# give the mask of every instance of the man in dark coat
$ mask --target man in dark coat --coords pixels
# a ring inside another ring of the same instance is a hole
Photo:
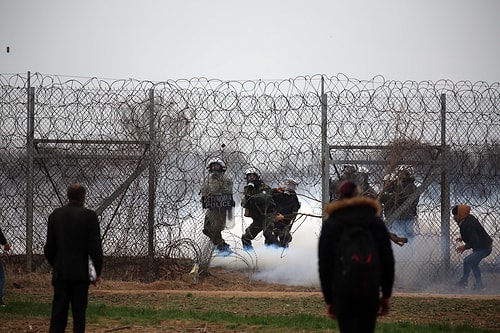
[[[492,250],[492,239],[487,233],[476,217],[470,214],[471,207],[466,205],[457,205],[452,208],[452,214],[460,229],[461,237],[457,238],[456,241],[466,243],[461,245],[456,249],[458,253],[463,253],[465,250],[472,249],[473,252],[465,257],[463,261],[463,273],[462,277],[458,283],[459,286],[465,287],[468,283],[470,272],[472,270],[476,283],[474,287],[475,290],[480,290],[484,289],[479,264],[481,260],[491,254]]]
[[[67,191],[68,205],[55,209],[49,216],[48,220],[47,239],[44,248],[44,255],[53,269],[52,282],[54,293],[49,333],[63,333],[66,329],[69,308],[71,304],[73,319],[73,332],[77,333],[85,332],[85,321],[88,298],[88,291],[90,282],[89,271],[89,257],[93,262],[97,274],[94,284],[100,279],[103,263],[103,255],[99,222],[96,212],[83,207],[86,193],[85,188],[79,184],[71,184]]]
[[[327,217],[323,223],[319,240],[319,274],[323,296],[327,306],[327,314],[331,319],[336,317],[341,333],[361,332],[365,333],[374,332],[378,313],[380,308],[380,315],[386,315],[390,309],[390,300],[394,279],[394,259],[388,231],[384,223],[380,218],[381,210],[380,204],[374,199],[364,196],[359,196],[358,186],[353,181],[346,181],[341,184],[338,193],[338,200],[329,204],[326,209]],[[348,225],[357,225],[367,230],[371,235],[377,248],[380,265],[380,286],[372,288],[365,294],[361,296],[345,295],[344,290],[342,294],[333,281],[336,262],[336,258],[339,254],[339,245],[342,234]]]

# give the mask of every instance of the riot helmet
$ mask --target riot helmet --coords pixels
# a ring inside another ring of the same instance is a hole
[[[344,165],[342,170],[342,174],[344,179],[352,179],[357,171],[357,167],[354,165]]]
[[[223,160],[222,159],[217,157],[218,158],[211,158],[207,163],[207,168],[209,172],[225,172],[226,170],[226,166]]]
[[[261,177],[259,170],[253,167],[249,167],[245,172],[245,177],[248,183],[249,182],[254,182],[260,180],[260,175]]]
[[[287,191],[291,191],[295,192],[298,185],[299,184],[295,179],[291,178],[285,178],[283,182],[283,186]]]

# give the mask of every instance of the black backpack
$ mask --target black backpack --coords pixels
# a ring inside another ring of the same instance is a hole
[[[378,291],[381,281],[381,268],[379,250],[371,233],[364,227],[357,225],[346,225],[339,242],[335,259],[333,288],[335,294],[347,297],[364,297]]]

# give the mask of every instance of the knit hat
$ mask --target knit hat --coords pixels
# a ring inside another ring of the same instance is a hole
[[[337,196],[339,200],[342,199],[351,198],[357,196],[359,193],[357,185],[352,181],[350,180],[346,180],[341,183],[341,184],[338,191],[338,196]]]

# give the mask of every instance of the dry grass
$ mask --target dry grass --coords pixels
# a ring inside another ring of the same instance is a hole
[[[279,285],[250,279],[248,273],[213,267],[197,284],[193,284],[188,273],[180,274],[176,280],[158,280],[152,283],[125,281],[104,278],[98,285],[90,287],[90,302],[113,306],[117,305],[161,309],[167,308],[200,311],[215,310],[234,314],[288,316],[292,314],[306,314],[320,317],[325,316],[325,306],[319,289]],[[379,319],[380,322],[435,323],[457,325],[467,325],[496,332],[500,330],[498,315],[500,311],[500,297],[495,295],[484,296],[458,295],[453,296],[397,294],[393,298],[393,308],[390,315]],[[125,325],[103,318],[95,322],[88,322],[88,332],[236,332],[234,328],[227,324],[204,323],[173,320],[162,321],[161,325],[143,327],[135,325]],[[49,273],[36,273],[24,274],[15,269],[8,269],[5,291],[5,301],[22,301],[28,295],[39,301],[50,302],[52,295]],[[44,332],[48,330],[48,318],[33,317],[18,319],[2,318],[1,332]],[[238,327],[237,332],[250,332],[259,331],[256,327]],[[278,330],[265,332],[286,332]]]

